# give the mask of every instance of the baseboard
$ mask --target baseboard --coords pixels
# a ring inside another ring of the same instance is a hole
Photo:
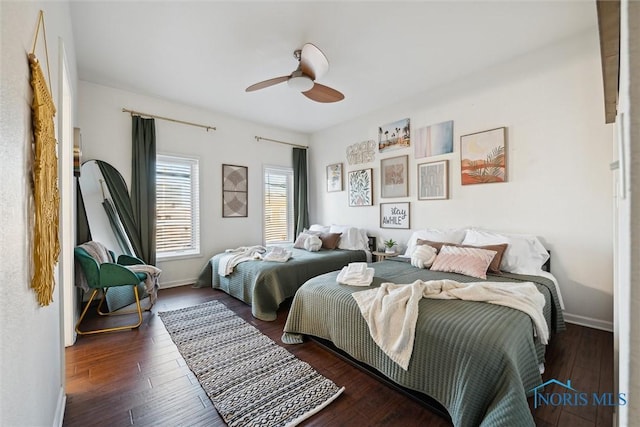
[[[197,282],[197,278],[193,278],[191,279],[185,279],[168,282],[164,282],[160,283],[159,288],[162,289],[170,288],[188,285],[192,285],[196,283]]]
[[[566,322],[592,328],[606,331],[613,332],[613,322],[577,315],[564,312],[564,318]]]
[[[59,392],[55,415],[52,425],[54,427],[62,427],[66,403],[66,396],[65,392],[64,387],[61,387]]]

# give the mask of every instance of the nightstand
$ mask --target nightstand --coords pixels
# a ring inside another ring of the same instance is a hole
[[[390,257],[394,257],[400,254],[398,253],[400,252],[393,252],[391,253],[383,251],[373,251],[372,253],[376,258],[376,262],[382,261]]]

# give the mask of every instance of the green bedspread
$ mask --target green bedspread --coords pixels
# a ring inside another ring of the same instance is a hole
[[[276,313],[280,304],[286,299],[293,296],[301,285],[310,278],[329,272],[338,270],[351,262],[363,262],[367,260],[367,252],[360,250],[322,250],[314,252],[287,247],[293,253],[292,258],[285,262],[279,262],[255,260],[243,262],[235,266],[233,272],[227,276],[219,276],[218,271],[218,263],[220,258],[224,253],[218,254],[211,258],[200,274],[196,286],[201,287],[211,286],[216,289],[222,290],[230,295],[243,301],[251,306],[253,316],[263,321],[272,321],[276,319]]]
[[[538,365],[543,361],[544,348],[533,335],[533,322],[526,313],[507,307],[472,301],[424,299],[420,301],[414,348],[408,370],[404,370],[389,358],[374,342],[355,301],[351,294],[368,288],[341,285],[336,282],[337,272],[332,272],[310,279],[299,289],[294,298],[284,330],[283,343],[301,342],[301,334],[312,335],[329,340],[356,359],[373,367],[398,384],[431,396],[447,408],[455,426],[518,426],[535,425],[527,401],[527,392],[542,383]],[[414,267],[408,263],[389,260],[372,264],[375,269],[375,277],[371,287],[378,287],[382,282],[411,283],[416,280],[452,279],[462,282],[473,282],[479,279],[457,274],[434,272]],[[556,332],[564,329],[564,321],[553,282],[543,277],[505,274],[488,276],[489,281],[533,281],[546,299],[544,314],[551,331]]]

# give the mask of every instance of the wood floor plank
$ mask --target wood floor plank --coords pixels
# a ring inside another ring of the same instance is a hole
[[[79,337],[76,344],[65,349],[67,403],[63,425],[68,427],[83,426],[174,426],[179,425],[216,427],[225,425],[175,346],[157,313],[195,305],[217,299],[297,357],[309,363],[320,373],[347,390],[329,406],[302,423],[303,426],[451,426],[449,421],[357,368],[313,341],[308,341],[301,345],[283,345],[280,340],[288,309],[285,303],[274,322],[263,322],[252,317],[249,306],[221,292],[208,288],[198,289],[187,286],[161,290],[153,312],[145,314],[143,325],[138,330]],[[612,387],[612,334],[569,324],[567,330],[553,340],[547,351],[545,379],[554,378],[564,381],[573,375],[588,376],[583,370],[592,364],[598,378],[582,378],[602,391]],[[537,425],[544,427],[571,425],[580,427],[594,425],[611,426],[611,408],[599,408],[588,419],[559,407],[544,407],[533,411]],[[117,320],[111,317],[87,320],[109,325]],[[602,347],[601,351],[586,355],[582,353],[595,345]]]

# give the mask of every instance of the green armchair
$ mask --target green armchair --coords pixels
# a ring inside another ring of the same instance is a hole
[[[142,323],[142,310],[138,289],[147,277],[146,273],[130,271],[126,265],[144,264],[140,259],[126,255],[120,255],[116,263],[112,262],[100,262],[94,259],[82,246],[74,247],[74,256],[81,269],[91,294],[76,324],[75,330],[78,334],[84,335],[138,328]],[[125,314],[138,313],[137,322],[129,325],[82,331],[80,326],[93,300],[99,291],[102,291],[102,297],[97,308],[98,315]],[[121,286],[133,286],[137,310],[120,313],[103,312],[102,308],[107,292],[111,288]],[[114,253],[109,251],[112,260],[116,258]],[[145,311],[152,307],[148,306]]]

